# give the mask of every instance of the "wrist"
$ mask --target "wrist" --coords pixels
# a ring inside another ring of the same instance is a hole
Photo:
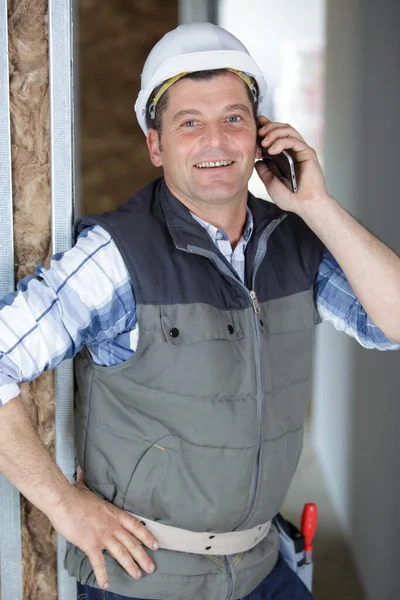
[[[326,212],[332,206],[338,202],[332,197],[328,194],[325,195],[308,200],[303,201],[299,201],[297,207],[296,214],[304,220],[309,225],[317,219],[319,220],[322,214]]]
[[[62,479],[53,487],[50,493],[46,493],[41,506],[37,506],[51,521],[56,514],[68,510],[68,506],[72,505],[76,491],[73,484],[71,484],[62,474]]]

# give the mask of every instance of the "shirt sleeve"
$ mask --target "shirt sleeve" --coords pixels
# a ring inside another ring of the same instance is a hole
[[[354,338],[365,348],[383,350],[400,350],[400,344],[392,341],[373,323],[358,300],[340,266],[329,251],[325,250],[315,282],[316,303],[318,311],[322,321],[330,321],[338,331],[342,331]]]
[[[64,253],[55,254],[51,259],[49,269],[45,269],[40,265],[36,268],[34,276],[27,276],[18,283],[17,290],[0,300],[0,406],[20,393],[18,383],[32,380],[44,371],[54,369],[62,360],[74,357],[85,344],[98,345],[134,328],[136,324],[135,300],[128,271],[120,253],[110,235],[102,227],[95,225],[82,231],[74,247]]]

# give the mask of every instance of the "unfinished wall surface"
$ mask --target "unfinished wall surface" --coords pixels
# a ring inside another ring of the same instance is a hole
[[[140,72],[148,51],[165,32],[177,25],[177,2],[108,0],[100,4],[91,0],[81,0],[79,4],[81,32],[81,87],[82,159],[84,212],[107,210],[125,201],[131,193],[159,174],[150,164],[143,134],[136,123],[133,107],[140,85]],[[10,88],[16,282],[32,272],[39,263],[47,266],[51,251],[50,161],[47,0],[9,0]],[[56,537],[47,518],[22,497],[23,573],[23,600],[52,600],[57,598]],[[53,373],[45,373],[35,381],[21,386],[21,397],[45,446],[54,454],[54,388]]]
[[[47,264],[51,247],[49,165],[49,104],[48,81],[47,8],[47,0],[9,0],[10,83],[12,152],[16,281],[33,272],[37,264]],[[22,497],[23,573],[23,600],[56,599],[56,566],[55,535],[47,518]],[[22,399],[43,442],[53,455],[54,449],[54,396],[53,373],[47,373],[31,383],[21,385]]]
[[[155,177],[161,175],[161,170],[153,167],[150,162],[144,135],[137,123],[134,111],[134,104],[140,88],[140,74],[149,50],[167,31],[176,27],[178,23],[178,0],[104,0],[100,3],[93,0],[80,0],[78,4],[79,12],[79,72],[81,180],[81,210],[83,214],[90,212],[103,212],[123,203],[135,192]]]
[[[159,174],[152,166],[148,158],[144,135],[136,123],[133,107],[140,85],[140,72],[148,51],[165,32],[177,25],[177,2],[108,0],[100,3],[89,0],[80,0],[79,5],[81,75],[80,88],[82,134],[81,138],[84,212],[107,210],[125,201],[131,193]],[[32,272],[39,263],[47,266],[51,251],[50,162],[47,0],[9,0],[10,88],[16,282]],[[23,548],[23,600],[53,600],[57,599],[56,536],[46,516],[21,497]],[[41,439],[53,456],[54,452],[54,373],[45,373],[35,381],[21,386],[21,396]]]

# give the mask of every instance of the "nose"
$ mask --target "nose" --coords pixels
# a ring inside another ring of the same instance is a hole
[[[210,148],[215,149],[223,147],[227,144],[227,138],[226,133],[223,128],[223,124],[216,122],[210,122],[204,127],[203,134],[203,142],[204,146]]]

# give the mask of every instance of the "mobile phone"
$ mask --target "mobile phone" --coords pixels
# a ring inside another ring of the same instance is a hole
[[[286,179],[290,182],[292,189],[293,193],[297,193],[297,183],[295,170],[294,161],[290,154],[284,150],[280,153],[276,155],[270,155],[268,151],[265,147],[261,145],[262,155],[262,159],[266,164],[268,166],[269,161],[273,162],[277,169],[280,176]]]

